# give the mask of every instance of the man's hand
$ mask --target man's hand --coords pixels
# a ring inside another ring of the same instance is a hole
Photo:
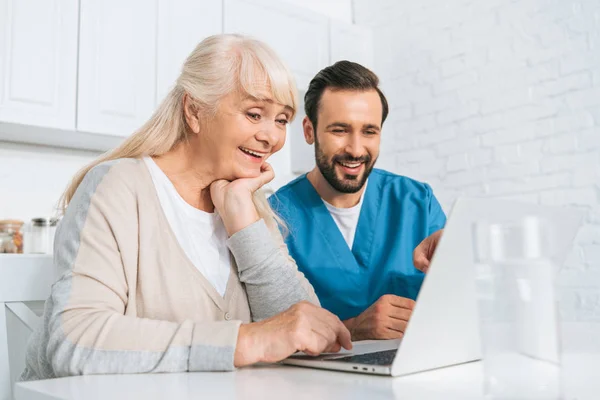
[[[350,332],[353,341],[372,339],[393,339],[402,338],[406,329],[408,322],[415,304],[413,300],[389,294],[383,296],[366,310],[355,318],[343,321]]]
[[[423,240],[415,249],[413,253],[413,262],[415,267],[425,273],[429,270],[430,263],[439,241],[443,233],[443,229],[442,229],[435,232]]]

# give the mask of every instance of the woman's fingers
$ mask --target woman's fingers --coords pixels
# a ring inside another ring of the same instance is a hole
[[[336,322],[334,326],[338,343],[344,348],[348,350],[351,350],[353,346],[352,344],[351,335],[349,331],[345,325],[336,317]]]
[[[254,178],[243,178],[236,180],[232,181],[232,183],[241,185],[247,190],[253,193],[259,189],[266,184],[270,182],[274,179],[275,175],[274,171],[270,164],[265,162],[261,168],[260,175]]]
[[[261,173],[259,177],[261,183],[259,188],[273,180],[275,176],[274,170],[270,164],[265,162],[261,168]]]
[[[337,342],[337,333],[335,328],[324,314],[322,309],[319,309],[315,307],[315,308],[311,310],[310,327],[313,335],[317,335],[322,337],[326,342],[324,346],[320,350],[321,352],[332,345]]]
[[[341,350],[342,346],[337,342],[325,349],[324,353],[337,353]]]
[[[347,349],[352,349],[351,337],[350,333],[346,327],[339,319],[339,318],[330,312],[324,309],[319,309],[319,314],[318,316],[321,320],[327,327],[328,330],[330,331],[334,341],[343,347]]]
[[[305,344],[304,349],[299,349],[308,354],[314,356],[316,356],[324,352],[326,348],[328,348],[330,343],[328,339],[320,333],[314,330]]]
[[[309,334],[304,337],[305,341],[302,345],[303,349],[298,349],[310,354],[319,354],[325,352],[338,352],[342,346],[348,349],[352,348],[350,333],[340,320],[335,315],[324,309],[311,304],[302,306],[301,313],[305,318],[306,326]]]

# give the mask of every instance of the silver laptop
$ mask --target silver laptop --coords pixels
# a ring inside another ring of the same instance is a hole
[[[556,234],[554,261],[558,265],[562,265],[583,219],[583,211],[500,200],[460,198],[455,203],[449,216],[446,227],[416,301],[416,305],[403,339],[354,342],[353,350],[332,354],[326,354],[314,357],[298,353],[283,361],[284,364],[323,369],[392,376],[399,376],[479,360],[481,356],[472,244],[472,222],[485,220],[499,222],[532,215],[547,219]]]

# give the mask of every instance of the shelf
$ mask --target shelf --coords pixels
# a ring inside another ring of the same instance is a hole
[[[73,130],[64,130],[45,127],[4,122],[0,122],[0,141],[23,143],[78,149],[83,150],[101,151],[104,152],[112,149],[118,146],[124,139],[124,137],[115,135],[91,133]]]

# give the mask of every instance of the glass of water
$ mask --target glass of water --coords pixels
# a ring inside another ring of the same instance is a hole
[[[487,399],[517,399],[521,400],[536,399],[561,399],[560,341],[555,291],[556,266],[552,263],[552,233],[549,225],[535,215],[512,221],[491,222],[481,221],[474,224],[473,234],[475,255],[476,275],[484,374],[484,389]]]

